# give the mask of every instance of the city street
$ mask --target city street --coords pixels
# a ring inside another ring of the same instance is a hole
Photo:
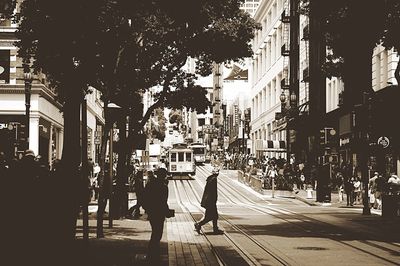
[[[169,180],[169,206],[177,211],[175,217],[167,220],[162,241],[163,259],[165,265],[317,265],[327,265],[400,265],[400,232],[397,220],[387,220],[375,214],[363,216],[360,208],[346,208],[334,206],[312,206],[292,197],[272,197],[255,192],[237,180],[237,171],[223,169],[218,176],[218,195],[219,227],[225,231],[223,235],[213,235],[211,222],[203,227],[201,236],[197,234],[193,225],[195,220],[200,220],[204,211],[199,202],[201,198],[206,178],[212,169],[210,165],[197,167],[196,179],[192,180]],[[102,240],[92,239],[92,248],[105,248],[104,244],[112,238],[115,249],[121,251],[121,245],[128,239],[135,241],[129,249],[124,248],[125,256],[133,263],[138,263],[145,256],[147,243],[151,230],[144,214],[140,220],[122,220],[114,221],[115,225],[111,231],[106,231],[106,239]],[[99,252],[92,252],[93,256],[101,257],[103,262],[106,255]],[[95,241],[103,241],[101,245]]]
[[[297,0],[215,0],[195,1],[188,5],[183,1],[86,1],[0,0],[0,171],[7,208],[3,213],[6,218],[5,259],[13,262],[2,265],[81,266],[183,265],[400,265],[400,126],[396,119],[387,120],[400,114],[400,1],[337,1]]]

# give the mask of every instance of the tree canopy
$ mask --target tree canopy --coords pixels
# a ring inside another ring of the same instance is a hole
[[[241,0],[210,0],[192,1],[174,0],[170,1],[158,0],[73,0],[64,1],[44,0],[26,0],[21,3],[21,7],[17,16],[19,27],[17,32],[19,55],[23,60],[25,71],[32,69],[36,72],[44,73],[52,86],[56,87],[60,101],[63,103],[64,121],[64,146],[62,159],[66,170],[64,174],[71,180],[71,190],[76,184],[79,163],[80,141],[80,104],[90,85],[101,91],[105,102],[114,102],[123,108],[121,116],[130,115],[130,129],[136,133],[143,129],[154,110],[163,107],[178,108],[187,107],[203,112],[210,104],[206,96],[206,90],[196,85],[196,75],[185,73],[182,69],[188,57],[197,58],[197,73],[203,75],[211,73],[213,62],[235,61],[252,55],[250,41],[254,36],[254,30],[259,27],[251,17],[239,9]],[[146,114],[141,113],[143,93],[155,86],[161,88],[160,92],[154,95],[155,103],[147,109]],[[106,115],[106,133],[112,122]],[[75,203],[68,205],[77,207]],[[70,212],[76,215],[76,210]]]
[[[1,1],[0,2],[0,19],[9,18],[11,17],[16,6],[16,0],[3,0]]]
[[[314,11],[319,13],[323,19],[327,45],[333,52],[328,55],[327,72],[328,76],[345,76],[343,64],[346,57],[355,50],[366,49],[372,53],[372,49],[379,44],[383,45],[387,49],[394,49],[398,54],[400,51],[400,38],[398,32],[400,32],[400,2],[395,0],[373,0],[361,2],[354,0],[338,0],[334,1],[324,1],[324,3],[313,5],[318,9]],[[305,6],[305,10],[309,9],[309,2],[314,0],[307,0],[302,1]],[[396,73],[396,80],[400,83],[399,73],[400,69],[398,65]]]

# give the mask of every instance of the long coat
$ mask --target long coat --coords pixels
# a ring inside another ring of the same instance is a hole
[[[156,178],[147,184],[144,190],[143,206],[150,218],[156,218],[163,219],[167,216],[169,209],[168,202],[167,204],[168,196],[168,187],[164,180],[160,179],[161,178]]]
[[[207,179],[206,185],[203,194],[201,202],[201,206],[207,209],[210,208],[216,208],[217,196],[217,174],[211,174]]]

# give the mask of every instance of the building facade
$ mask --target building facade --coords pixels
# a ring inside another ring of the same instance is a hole
[[[251,137],[252,143],[251,152],[258,156],[281,157],[285,157],[284,147],[287,135],[284,124],[279,124],[275,119],[275,114],[281,111],[281,106],[280,95],[285,92],[282,88],[282,80],[288,79],[288,60],[281,54],[282,46],[288,38],[289,31],[282,22],[281,17],[287,3],[282,0],[266,0],[261,2],[253,18],[263,27],[256,32],[253,42],[253,49],[254,55],[250,63],[249,76],[251,91]],[[268,140],[273,140],[280,145],[269,148],[266,144]]]
[[[62,105],[56,99],[56,93],[49,85],[44,74],[36,73],[32,75],[32,79],[27,82],[22,65],[22,60],[17,56],[18,51],[13,42],[17,41],[15,34],[18,26],[10,20],[4,19],[0,21],[0,91],[0,152],[4,152],[9,159],[13,158],[28,148],[34,151],[35,155],[39,155],[51,164],[56,159],[61,159],[63,144],[63,116],[61,111]],[[101,106],[100,97],[100,93],[93,88],[93,93],[87,95],[88,141],[88,156],[93,159],[97,158],[96,153],[99,153],[101,129],[104,124],[103,108]],[[30,97],[29,124],[29,145],[27,148],[27,131],[25,125],[27,124],[26,113],[26,97]]]

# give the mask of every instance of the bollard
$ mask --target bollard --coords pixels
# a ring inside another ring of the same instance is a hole
[[[307,191],[307,199],[312,199],[313,197],[312,192],[314,191],[312,189],[308,188]]]

